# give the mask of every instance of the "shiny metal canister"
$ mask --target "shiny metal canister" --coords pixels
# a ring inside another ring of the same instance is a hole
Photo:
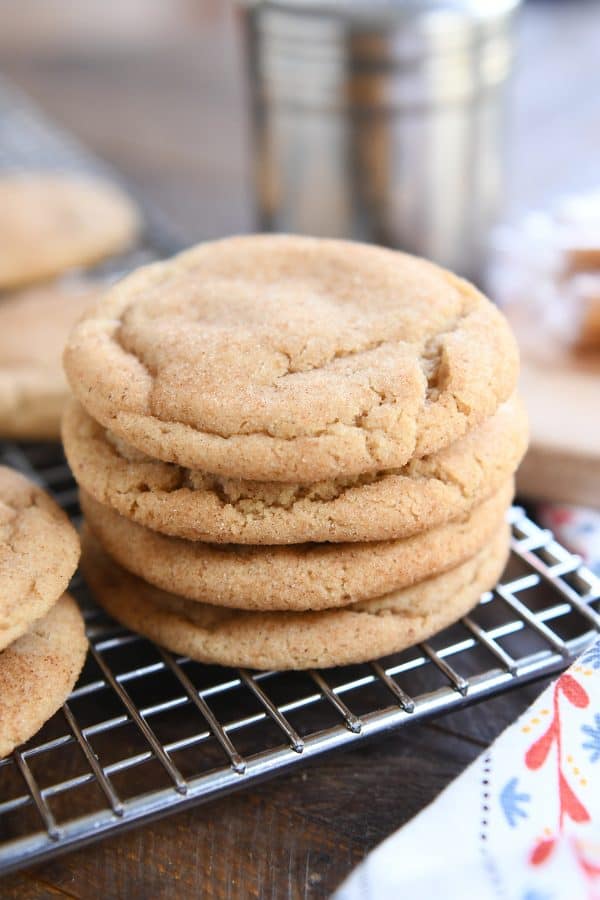
[[[512,20],[520,0],[321,0],[247,0],[239,5],[247,43],[254,134],[257,223],[261,229],[360,239],[399,247],[428,257],[466,275],[476,275],[487,231],[497,214],[502,191],[505,84],[513,56]]]

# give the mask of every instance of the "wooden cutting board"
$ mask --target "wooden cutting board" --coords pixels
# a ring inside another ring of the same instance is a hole
[[[517,476],[517,492],[526,499],[556,501],[600,507],[600,354],[589,356],[571,354],[558,345],[552,347],[546,342],[543,354],[536,350],[534,342],[522,341],[522,368],[521,389],[529,412],[531,432],[530,448]]]

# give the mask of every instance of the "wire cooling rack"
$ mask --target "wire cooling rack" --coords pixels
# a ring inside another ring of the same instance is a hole
[[[90,642],[90,656],[76,688],[62,710],[25,746],[0,763],[0,873],[28,865],[133,825],[250,785],[316,756],[426,717],[430,717],[562,669],[600,632],[600,582],[580,561],[519,510],[512,511],[512,557],[501,584],[463,621],[413,649],[367,664],[302,673],[254,672],[201,665],[174,655],[117,625],[93,604],[80,578],[72,587],[84,610]],[[79,514],[76,488],[59,446],[4,444],[0,452],[0,460],[37,479],[77,521]]]
[[[575,557],[517,508],[511,512],[513,554],[501,584],[468,617],[420,646],[369,664],[302,673],[254,672],[205,666],[177,657],[114,623],[94,605],[80,578],[71,586],[85,613],[90,646],[89,660],[69,701],[28,744],[0,762],[0,874],[28,866],[106,835],[273,776],[316,755],[504,691],[516,685],[560,670],[600,632],[600,582]],[[0,169],[45,168],[113,173],[40,113],[28,100],[0,79]],[[48,490],[76,522],[79,518],[77,489],[58,445],[0,444],[0,461],[23,471]],[[110,275],[177,246],[156,215],[146,209],[148,225],[141,249],[100,269]]]

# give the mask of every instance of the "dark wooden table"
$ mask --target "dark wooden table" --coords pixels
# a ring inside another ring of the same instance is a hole
[[[43,0],[5,0],[0,10],[0,71],[24,88],[50,113],[116,166],[176,224],[188,241],[249,230],[253,226],[241,67],[231,12],[220,0],[125,0],[111,5],[102,0]],[[356,749],[317,760],[302,771],[106,841],[2,881],[0,897],[154,898],[189,897],[326,898],[370,849],[420,810],[528,705],[541,688],[539,683],[428,723],[415,725]],[[513,215],[564,190],[585,188],[598,182],[597,151],[600,141],[596,39],[600,26],[600,5],[594,0],[527,3],[521,26],[521,55],[515,82],[507,215]]]

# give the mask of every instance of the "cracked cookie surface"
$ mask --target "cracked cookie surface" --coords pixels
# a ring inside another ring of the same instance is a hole
[[[514,487],[512,479],[497,492],[461,519],[402,540],[344,544],[312,543],[273,547],[241,545],[214,545],[168,537],[133,523],[81,492],[81,505],[88,525],[109,555],[126,569],[158,587],[196,601],[247,610],[316,610],[344,606],[388,593],[452,568],[475,554],[498,530],[512,499]]]
[[[36,440],[55,440],[59,438],[62,412],[70,393],[61,362],[62,352],[70,330],[81,316],[100,295],[105,286],[82,281],[58,283],[35,288],[2,298],[0,305],[0,435],[9,438]]]
[[[78,535],[65,514],[45,492],[14,470],[0,465],[0,650],[22,635],[33,622],[43,616],[65,590],[77,566],[80,550]]]
[[[403,469],[308,485],[252,482],[224,478],[149,458],[112,435],[92,419],[74,399],[68,406],[63,423],[65,452],[78,483],[98,501],[143,526],[176,537],[215,543],[288,544],[310,541],[377,541],[404,538],[460,517],[500,488],[515,472],[527,445],[527,422],[522,402],[514,396],[483,424],[438,454],[409,462]]]
[[[139,229],[139,218],[132,202],[122,190],[108,181],[95,177],[49,172],[4,174],[0,179],[0,290],[11,290],[39,281],[51,279],[73,268],[86,267],[127,248],[133,241]]]
[[[115,620],[174,651],[202,662],[259,669],[301,669],[358,663],[393,653],[426,639],[466,614],[477,602],[482,593],[495,585],[503,570],[508,556],[509,542],[508,526],[503,525],[487,546],[472,558],[451,570],[405,589],[341,609],[312,612],[251,612],[220,608],[184,599],[151,586],[117,566],[105,553],[88,529],[84,529],[82,566],[87,580],[97,599]]]
[[[74,394],[97,421],[136,448],[158,459],[234,478],[306,483],[404,466],[410,459],[439,451],[491,415],[514,392],[519,364],[515,341],[502,314],[471,285],[428,262],[387,249],[338,241],[274,235],[231,238],[198,246],[168,261],[144,267],[117,284],[71,334],[63,360]]]
[[[36,733],[47,720],[59,709],[73,688],[83,666],[87,650],[83,618],[74,600],[66,593],[55,604],[49,612],[31,626],[26,633],[0,653],[0,758],[5,756]]]

